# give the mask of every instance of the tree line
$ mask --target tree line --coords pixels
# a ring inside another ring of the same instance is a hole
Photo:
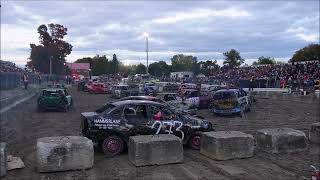
[[[70,71],[65,64],[66,62],[66,56],[70,54],[72,50],[72,45],[63,40],[67,33],[67,28],[59,24],[48,24],[47,26],[43,24],[39,26],[37,30],[39,34],[39,45],[34,44],[30,44],[31,51],[29,61],[27,65],[30,69],[34,69],[42,73],[49,74],[50,72],[50,61],[53,74],[68,74]],[[197,57],[189,55],[178,54],[171,57],[171,65],[167,64],[166,61],[160,61],[152,63],[149,66],[148,71],[151,75],[159,77],[164,76],[168,76],[170,72],[181,71],[191,71],[197,74],[201,73],[205,75],[209,75],[219,69],[219,65],[217,64],[217,60],[198,61]],[[147,69],[145,65],[141,64],[135,65],[124,65],[118,60],[116,54],[113,54],[113,58],[109,60],[105,55],[97,55],[93,57],[86,57],[76,60],[75,63],[89,63],[93,75],[110,74],[121,74],[125,76],[133,74],[145,74]],[[320,60],[320,44],[311,44],[295,52],[293,56],[289,61],[290,62]],[[238,67],[245,61],[237,50],[233,49],[223,53],[224,59],[223,66],[230,68]],[[253,62],[253,65],[273,64],[277,63],[274,58],[261,56],[257,61]]]

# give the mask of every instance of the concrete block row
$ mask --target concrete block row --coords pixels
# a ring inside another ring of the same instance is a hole
[[[306,135],[301,131],[289,128],[274,128],[272,129],[262,129],[257,131],[255,138],[251,135],[238,131],[228,131],[208,132],[202,133],[200,153],[210,158],[217,160],[226,160],[238,158],[248,158],[254,156],[255,142],[258,149],[272,153],[293,152],[306,150],[308,144]],[[87,169],[93,167],[94,157],[93,142],[85,137],[75,136],[59,136],[57,137],[46,137],[37,139],[37,159],[39,172],[48,172],[72,170]],[[183,162],[183,144],[179,137],[169,134],[163,134],[161,135],[152,135],[136,136],[130,137],[128,145],[128,153],[129,159],[135,166],[158,165]],[[6,175],[7,167],[7,148],[6,143],[0,143],[0,176]],[[320,123],[316,123],[311,126],[309,134],[310,142],[319,143],[320,131]]]
[[[289,128],[274,128],[272,129],[262,129],[257,131],[255,138],[252,135],[237,131],[229,131],[207,132],[202,134],[201,143],[200,153],[206,156],[216,160],[226,160],[240,158],[248,158],[253,156],[255,147],[255,140],[258,149],[272,153],[292,152],[303,151],[307,149],[308,145],[306,136],[304,132],[297,130]]]

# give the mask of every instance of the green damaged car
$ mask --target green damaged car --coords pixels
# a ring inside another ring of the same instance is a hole
[[[62,88],[48,88],[42,90],[40,95],[38,98],[37,103],[38,111],[41,112],[47,110],[58,110],[62,111],[67,112],[73,104],[73,100],[71,96],[72,95],[69,95],[66,89]]]

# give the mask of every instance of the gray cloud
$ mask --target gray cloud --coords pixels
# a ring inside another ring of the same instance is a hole
[[[271,56],[282,60],[290,58],[295,51],[311,43],[319,43],[319,1],[308,1],[304,2],[294,1],[281,1],[277,2],[269,1],[242,1],[238,2],[230,1],[202,1],[198,2],[190,1],[183,2],[179,1],[155,1],[151,2],[137,1],[96,1],[92,2],[76,1],[58,2],[42,1],[19,2],[11,1],[2,3],[2,9],[1,13],[2,19],[1,24],[4,29],[1,34],[2,54],[3,59],[15,59],[17,63],[25,62],[30,53],[26,50],[29,43],[38,43],[36,29],[40,24],[52,22],[62,24],[68,29],[67,41],[71,43],[74,47],[71,55],[67,57],[68,61],[73,61],[80,57],[104,53],[110,56],[115,52],[124,63],[137,63],[145,61],[145,40],[142,35],[144,31],[149,33],[150,57],[151,61],[164,60],[168,62],[174,53],[183,53],[195,55],[201,60],[214,59],[223,59],[222,53],[233,48],[237,49],[248,62],[260,56]]]

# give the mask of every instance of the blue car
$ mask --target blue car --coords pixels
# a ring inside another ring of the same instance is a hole
[[[156,93],[157,92],[157,88],[156,88],[155,84],[151,83],[145,83],[144,86],[144,91],[146,95],[150,95]]]

